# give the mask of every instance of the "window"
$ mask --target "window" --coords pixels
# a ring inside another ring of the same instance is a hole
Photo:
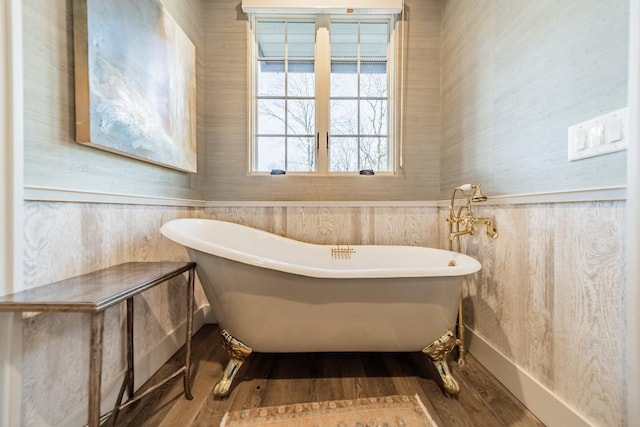
[[[253,17],[252,140],[252,172],[268,172],[276,168],[290,172],[322,173],[357,172],[363,169],[371,169],[377,172],[393,172],[394,168],[392,92],[390,43],[392,31],[391,16],[370,18],[321,16],[311,18],[269,18]]]
[[[316,166],[315,69],[315,31],[316,25],[314,21],[265,21],[256,21],[257,36],[256,81],[256,116],[254,143],[255,170],[260,171],[279,169],[290,171],[314,171]]]

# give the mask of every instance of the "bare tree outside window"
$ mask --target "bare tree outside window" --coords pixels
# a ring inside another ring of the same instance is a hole
[[[386,23],[341,23],[332,24],[331,102],[330,117],[331,141],[329,154],[331,171],[355,171],[363,169],[372,169],[378,171],[389,171],[388,140],[388,97],[387,48],[388,28]]]
[[[390,171],[388,69],[388,55],[389,21],[348,21],[330,22],[330,56],[326,57],[330,64],[330,74],[323,76],[316,74],[315,41],[315,22],[258,20],[257,24],[256,95],[256,113],[253,170],[264,171],[279,169],[290,171],[312,172],[317,170],[318,149],[324,149],[328,172],[350,172],[366,169]],[[326,79],[329,90],[320,106],[328,109],[329,122],[318,126],[327,130],[327,144],[318,145],[316,79]]]
[[[258,47],[260,58],[257,63],[257,79],[258,83],[257,100],[257,128],[254,169],[261,171],[268,171],[272,169],[280,169],[292,171],[315,171],[316,154],[315,149],[315,64],[313,59],[315,46],[315,22],[259,22]]]

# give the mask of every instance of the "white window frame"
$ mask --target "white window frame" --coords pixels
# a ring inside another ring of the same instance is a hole
[[[375,175],[390,176],[397,176],[399,152],[399,105],[396,96],[400,89],[396,76],[399,68],[397,51],[398,33],[396,26],[397,15],[359,15],[299,14],[250,14],[248,34],[248,67],[249,73],[248,84],[249,104],[248,167],[248,175],[263,176],[271,172],[254,170],[257,131],[256,127],[257,117],[257,59],[256,25],[258,20],[314,20],[316,24],[315,75],[325,73],[328,78],[316,79],[316,143],[318,148],[316,152],[316,171],[287,171],[286,175],[329,176],[358,176],[360,171],[329,171],[327,142],[329,135],[329,127],[330,95],[329,90],[331,65],[329,31],[330,22],[351,22],[358,21],[387,22],[389,30],[387,48],[388,105],[387,110],[389,171],[376,171]]]

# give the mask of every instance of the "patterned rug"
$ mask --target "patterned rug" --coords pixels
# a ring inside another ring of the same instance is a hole
[[[413,396],[392,396],[334,401],[304,403],[243,410],[226,413],[221,423],[221,427],[269,426],[310,427],[438,427],[422,403],[417,395]]]

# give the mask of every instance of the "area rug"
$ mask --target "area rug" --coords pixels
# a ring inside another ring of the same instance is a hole
[[[407,396],[401,395],[333,401],[303,403],[288,405],[242,410],[226,413],[221,423],[221,427],[251,427],[255,426],[302,427],[438,427],[416,394],[415,396]]]

